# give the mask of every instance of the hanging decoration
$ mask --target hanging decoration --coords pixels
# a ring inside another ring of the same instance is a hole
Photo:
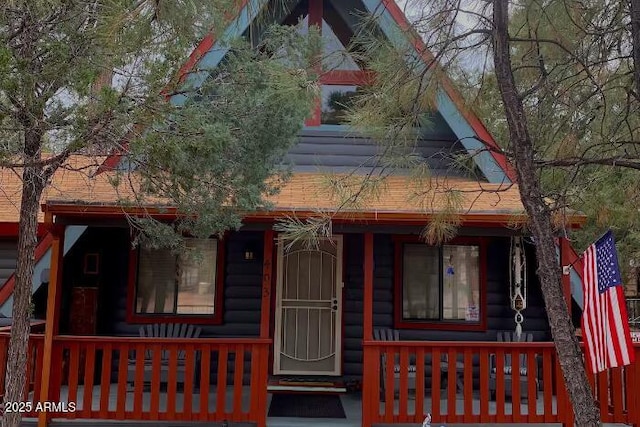
[[[511,307],[516,313],[514,317],[516,325],[515,331],[518,337],[522,334],[522,330],[523,317],[522,312],[527,306],[527,286],[526,259],[524,247],[524,239],[521,237],[512,237],[510,248],[510,293]]]
[[[455,270],[453,264],[453,254],[450,254],[450,255],[447,261],[447,265],[445,271],[445,284],[450,288],[452,287],[454,282],[455,277]]]

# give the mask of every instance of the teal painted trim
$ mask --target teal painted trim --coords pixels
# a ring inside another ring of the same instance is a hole
[[[328,131],[337,132],[335,131],[343,132],[347,132],[354,131],[354,128],[348,125],[322,124],[318,126],[309,126],[305,125],[302,130],[309,131]]]
[[[251,23],[257,16],[260,10],[267,4],[269,0],[249,0],[234,20],[225,31],[218,41],[215,42],[213,47],[196,62],[195,67],[201,71],[190,73],[185,82],[185,87],[192,89],[200,87],[204,82],[211,72],[222,60],[229,50],[228,42],[238,37],[245,32]],[[175,105],[181,105],[188,98],[183,94],[172,96],[170,102]]]
[[[492,155],[486,148],[483,142],[476,138],[476,133],[462,115],[449,96],[442,90],[438,90],[437,101],[439,111],[449,126],[473,159],[490,183],[512,183],[503,170]]]
[[[484,149],[484,145],[477,137],[476,133],[460,112],[451,99],[444,91],[440,90],[437,95],[438,110],[457,137],[474,160],[489,182],[494,183],[512,183],[493,157],[489,151],[479,151]],[[369,12],[376,17],[384,34],[397,48],[409,50],[410,60],[419,62],[421,68],[425,66],[418,54],[384,5],[381,0],[361,0]]]
[[[410,50],[413,59],[420,60],[419,56],[408,39],[384,5],[381,0],[361,0],[364,5],[370,14],[375,17],[385,35],[397,48]]]
[[[42,275],[50,266],[52,253],[49,247],[44,255],[36,264],[34,269],[34,273],[32,277],[32,294],[35,293],[42,283]],[[86,230],[88,226],[67,226],[65,232],[63,253],[65,256]],[[10,296],[0,308],[0,313],[11,318],[12,310],[13,296]]]
[[[573,267],[570,270],[570,276],[571,290],[572,296],[574,300],[582,311],[584,304],[584,296],[582,282],[578,274]]]

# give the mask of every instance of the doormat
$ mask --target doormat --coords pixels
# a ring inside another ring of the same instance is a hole
[[[347,418],[339,396],[337,395],[313,394],[287,393],[277,393],[272,395],[272,398],[268,413],[268,417],[290,417],[313,418]]]

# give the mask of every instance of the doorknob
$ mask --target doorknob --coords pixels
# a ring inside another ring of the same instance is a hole
[[[337,299],[333,299],[332,304],[332,310],[335,311],[336,311],[338,307],[338,303]]]

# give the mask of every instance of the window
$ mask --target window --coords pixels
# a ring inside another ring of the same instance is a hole
[[[132,305],[134,321],[159,321],[158,316],[165,320],[169,318],[186,318],[191,319],[195,316],[203,319],[205,323],[216,323],[220,318],[220,310],[217,297],[220,285],[218,281],[217,267],[220,263],[219,242],[215,239],[199,239],[191,238],[186,240],[187,251],[183,254],[177,255],[166,249],[157,249],[141,246],[136,252],[132,267],[136,273],[132,291],[134,298]]]
[[[484,329],[483,284],[482,263],[481,258],[482,248],[479,241],[472,241],[461,243],[454,242],[440,246],[431,246],[415,241],[405,241],[397,242],[396,251],[397,266],[396,285],[397,289],[396,318],[397,327],[406,328],[420,328],[429,326],[445,329]]]
[[[311,116],[305,122],[305,126],[338,125],[348,124],[345,119],[347,110],[353,105],[354,95],[359,88],[372,82],[373,72],[367,69],[365,63],[359,59],[363,47],[353,44],[355,24],[344,17],[336,10],[331,2],[316,0],[311,0],[307,2],[300,2],[281,23],[288,25],[298,25],[297,32],[303,35],[308,34],[310,26],[315,26],[319,31],[322,43],[321,60],[319,64],[315,63],[311,64],[320,75],[319,79],[321,86],[321,97],[317,101]],[[286,50],[281,50],[284,65],[290,63],[286,58]]]
[[[357,90],[357,86],[353,85],[322,85],[321,88],[322,101],[321,110],[321,124],[344,124],[344,115],[353,104],[353,98]]]

